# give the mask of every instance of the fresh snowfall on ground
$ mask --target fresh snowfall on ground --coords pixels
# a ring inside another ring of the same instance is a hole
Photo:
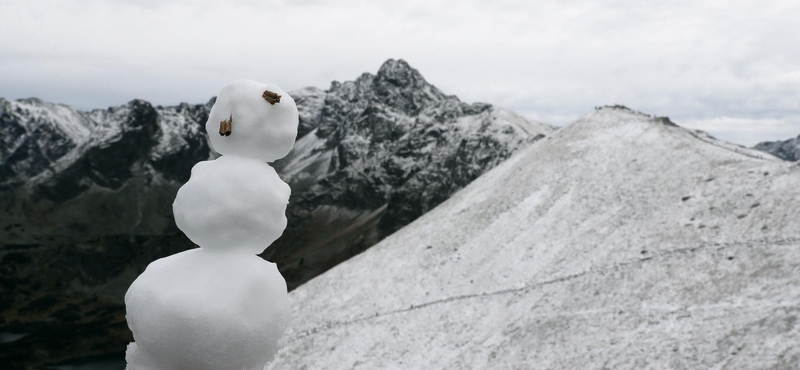
[[[438,207],[366,251],[301,286],[289,295],[294,314],[282,349],[267,369],[794,369],[800,365],[800,328],[797,324],[800,301],[800,166],[762,153],[716,140],[705,134],[680,128],[665,118],[652,117],[620,107],[608,107],[594,111],[517,154],[485,174]]]

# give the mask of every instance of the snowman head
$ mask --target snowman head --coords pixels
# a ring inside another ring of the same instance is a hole
[[[222,88],[210,113],[206,126],[212,146],[218,153],[225,155],[237,155],[269,162],[282,158],[292,149],[297,133],[299,118],[295,102],[291,97],[275,85],[242,79],[234,81]]]
[[[281,235],[287,224],[285,213],[290,194],[290,187],[280,179],[274,169],[260,160],[231,155],[226,155],[215,160],[200,162],[193,167],[189,181],[180,188],[173,204],[173,210],[177,226],[196,244],[207,250],[241,252],[255,254],[260,253]]]

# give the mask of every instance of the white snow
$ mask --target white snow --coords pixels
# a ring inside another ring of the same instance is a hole
[[[293,99],[276,85],[264,84],[249,80],[236,80],[222,88],[209,116],[206,127],[213,149],[223,155],[230,154],[259,159],[267,163],[283,157],[291,150],[296,137],[299,120],[297,108]],[[220,121],[232,119],[232,132],[230,136],[219,136]],[[264,100],[262,93],[266,90],[282,95],[280,102],[273,105]]]
[[[193,167],[190,180],[179,189],[173,204],[173,210],[177,226],[196,244],[203,248],[230,251],[239,251],[251,254],[259,254],[281,235],[287,223],[285,211],[291,191],[288,185],[281,180],[273,168],[259,160],[230,155],[224,155],[216,160],[200,162]]]
[[[735,369],[798,368],[800,327],[796,322],[800,291],[800,166],[736,151],[720,143],[699,138],[695,133],[628,110],[600,109],[585,116],[510,158],[428,213],[376,245],[296,289],[289,295],[295,310],[286,345],[266,369],[397,369]]]
[[[53,122],[58,130],[64,133],[75,143],[79,145],[90,139],[93,128],[96,124],[74,108],[64,105],[45,102],[39,99],[33,98],[14,101],[5,100],[11,105],[10,110],[17,114],[29,117],[24,123],[28,132],[32,132],[38,128],[38,126],[45,122]]]
[[[132,284],[125,297],[128,324],[136,340],[128,348],[127,358],[129,369],[163,370],[168,369],[261,369],[277,350],[278,340],[288,321],[289,315],[286,285],[275,264],[265,261],[258,256],[233,254],[200,248],[176,254],[151,263],[143,274]]]
[[[528,119],[511,110],[500,108],[496,108],[494,111],[494,120],[521,128],[524,131],[531,136],[539,134],[549,135],[558,129],[556,127],[545,123]]]
[[[233,135],[212,143],[222,156],[215,160],[200,162],[193,167],[189,181],[180,188],[173,205],[176,224],[190,239],[201,247],[154,261],[133,283],[125,296],[128,324],[136,341],[129,345],[126,355],[129,370],[247,370],[262,369],[278,350],[278,343],[287,325],[290,314],[286,283],[275,265],[256,256],[281,235],[287,223],[285,212],[291,189],[265,161],[281,158],[292,149],[298,123],[296,106],[287,94],[282,97],[279,109],[264,108],[256,105],[270,105],[261,96],[265,88],[283,95],[278,87],[241,79],[225,87],[213,108],[207,127],[215,120],[214,114],[233,115]]]

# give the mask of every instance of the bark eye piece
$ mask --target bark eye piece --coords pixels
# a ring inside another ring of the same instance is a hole
[[[266,89],[262,95],[262,96],[266,101],[272,105],[277,104],[275,103],[280,103],[281,95],[278,94],[270,91]]]
[[[220,136],[230,136],[232,132],[232,114],[229,118],[220,122],[220,128],[219,132]]]

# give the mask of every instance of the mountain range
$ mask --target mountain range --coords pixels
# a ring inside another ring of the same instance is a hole
[[[268,369],[397,369],[795,369],[800,367],[800,325],[800,277],[800,164],[783,161],[771,155],[723,142],[701,132],[683,129],[664,117],[654,117],[619,106],[599,108],[511,157],[429,212],[367,250],[290,292],[294,315],[284,346]]]
[[[208,144],[204,126],[213,102],[162,107],[138,99],[118,107],[86,112],[33,98],[13,101],[0,98],[0,126],[4,132],[0,152],[0,284],[13,294],[0,305],[0,333],[8,333],[0,343],[5,363],[33,366],[122,351],[131,338],[125,324],[122,297],[129,284],[152,260],[194,247],[175,227],[171,207],[177,189],[186,181],[195,162],[217,158]],[[262,256],[278,264],[291,289],[371,246],[423,214],[516,151],[551,134],[555,128],[485,103],[465,103],[433,86],[403,60],[387,60],[374,75],[366,72],[353,81],[333,82],[327,90],[308,88],[290,92],[299,107],[300,125],[295,149],[285,158],[272,164],[293,190],[287,212],[290,227]]]
[[[485,103],[465,103],[438,90],[403,60],[389,60],[374,74],[366,73],[351,82],[333,82],[327,90],[311,87],[290,92],[300,111],[300,128],[294,151],[273,165],[292,188],[286,233],[261,256],[278,264],[292,292],[296,313],[285,349],[273,366],[448,368],[586,368],[602,362],[607,368],[632,367],[710,368],[791,368],[797,353],[776,343],[796,341],[792,306],[797,304],[796,284],[788,272],[798,264],[792,247],[797,245],[797,166],[764,153],[718,140],[703,132],[685,130],[663,117],[653,117],[618,106],[600,108],[561,130]],[[174,226],[171,207],[176,191],[188,178],[195,162],[217,158],[208,144],[204,126],[213,102],[162,107],[138,99],[118,107],[86,112],[33,98],[13,101],[0,98],[0,209],[0,288],[9,294],[0,303],[0,362],[21,368],[118,361],[131,337],[124,319],[123,295],[132,281],[152,260],[195,247]],[[797,160],[798,139],[755,146],[789,161]]]

